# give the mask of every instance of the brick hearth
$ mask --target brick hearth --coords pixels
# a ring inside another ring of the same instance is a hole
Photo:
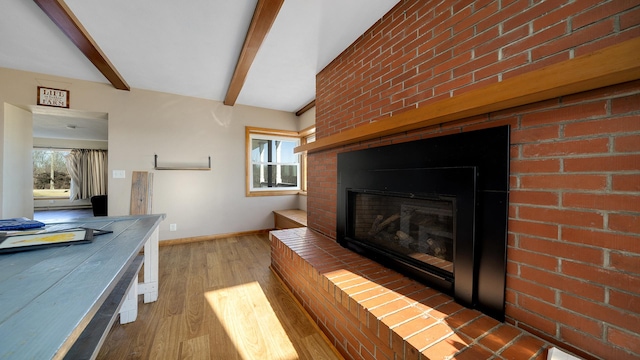
[[[468,309],[454,302],[452,298],[342,247],[332,240],[306,228],[270,232],[272,268],[281,278],[338,350],[347,358],[360,359],[442,359],[455,356],[456,359],[487,359],[493,356],[497,359],[545,359],[550,344],[511,325],[499,322],[475,310]]]

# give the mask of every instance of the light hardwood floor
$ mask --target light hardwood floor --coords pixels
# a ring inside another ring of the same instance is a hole
[[[138,319],[133,323],[123,325],[117,324],[112,328],[97,358],[100,359],[339,359],[317,329],[301,310],[281,283],[270,270],[270,249],[267,235],[263,234],[160,247],[160,281],[159,298],[157,302],[148,304],[139,303]]]

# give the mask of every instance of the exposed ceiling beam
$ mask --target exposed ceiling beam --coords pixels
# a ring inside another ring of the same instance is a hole
[[[69,8],[62,0],[33,0],[44,12],[63,32],[109,81],[116,88],[122,90],[130,90],[129,86],[108,59]]]
[[[275,20],[282,6],[284,0],[258,0],[251,23],[249,28],[231,81],[224,100],[225,105],[233,106],[237,99],[246,79],[249,70],[259,49]]]
[[[296,116],[300,116],[312,108],[315,107],[315,99],[309,103],[296,112]]]

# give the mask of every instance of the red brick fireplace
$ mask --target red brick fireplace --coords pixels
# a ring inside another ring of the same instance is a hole
[[[635,80],[425,127],[308,152],[308,228],[336,239],[337,153],[503,125],[511,125],[509,210],[506,291],[506,322],[588,358],[640,358],[640,81]],[[623,42],[640,36],[640,4],[636,1],[488,1],[402,1],[317,75],[316,122],[317,139],[329,138],[381,121],[394,121],[395,116],[422,107]]]

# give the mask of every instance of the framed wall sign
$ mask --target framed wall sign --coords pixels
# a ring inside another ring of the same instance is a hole
[[[39,105],[57,107],[65,108],[69,108],[69,100],[70,94],[69,90],[56,89],[38,86],[38,90],[37,103]]]

